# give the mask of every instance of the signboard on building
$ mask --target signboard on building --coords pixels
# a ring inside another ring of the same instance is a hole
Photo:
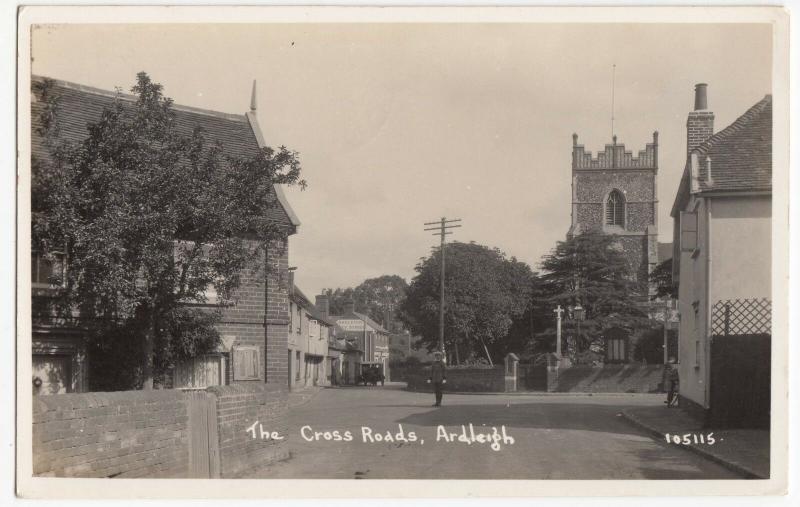
[[[367,327],[363,320],[358,319],[340,319],[336,321],[340,327],[346,331],[364,331]]]

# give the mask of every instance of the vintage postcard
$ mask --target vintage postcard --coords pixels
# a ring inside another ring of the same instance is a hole
[[[788,220],[788,15],[780,8],[506,8],[24,7],[19,15],[18,130],[18,495],[31,498],[340,497],[784,494],[787,482]]]

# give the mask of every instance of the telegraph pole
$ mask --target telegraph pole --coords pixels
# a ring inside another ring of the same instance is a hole
[[[439,350],[444,354],[444,316],[445,294],[445,244],[446,246],[445,236],[453,233],[448,231],[448,229],[456,228],[462,225],[454,223],[462,221],[458,219],[447,220],[446,217],[442,217],[439,221],[435,222],[423,223],[427,226],[437,225],[435,227],[425,228],[424,231],[438,231],[431,234],[435,236],[440,236],[440,252],[441,262],[440,285],[440,305],[439,328]]]

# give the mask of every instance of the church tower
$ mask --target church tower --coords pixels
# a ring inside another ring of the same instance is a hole
[[[653,141],[634,157],[631,151],[626,151],[624,144],[618,144],[616,134],[612,140],[612,144],[606,144],[605,149],[594,157],[578,143],[578,135],[573,133],[572,170],[572,197],[571,226],[567,236],[574,236],[590,230],[598,230],[618,236],[624,253],[630,266],[632,277],[641,284],[642,296],[649,293],[648,275],[658,262],[657,245],[657,223],[658,207],[657,192],[658,152],[658,132],[653,132]]]

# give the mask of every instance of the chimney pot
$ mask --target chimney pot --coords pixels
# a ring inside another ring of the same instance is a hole
[[[695,85],[695,100],[694,109],[695,111],[704,110],[708,110],[707,97],[707,83],[699,83]]]

